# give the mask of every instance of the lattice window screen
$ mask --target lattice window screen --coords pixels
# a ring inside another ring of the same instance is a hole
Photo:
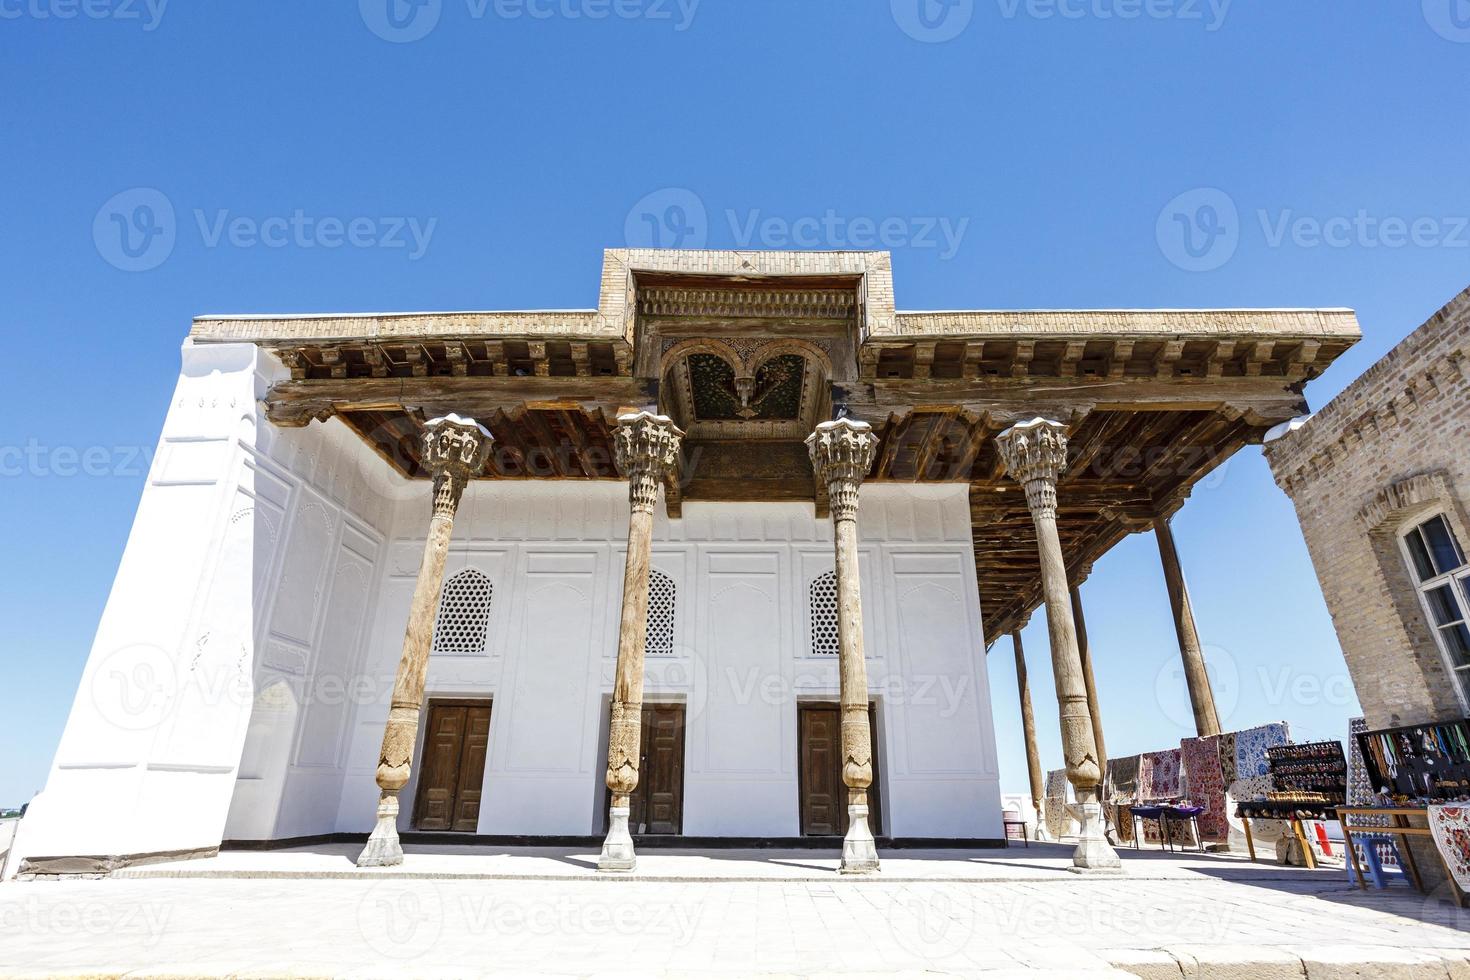
[[[487,577],[475,569],[466,569],[451,577],[443,586],[433,639],[432,652],[438,654],[471,655],[485,653],[490,610],[493,596],[493,585]]]
[[[811,643],[811,654],[815,656],[838,656],[839,650],[836,576],[833,570],[814,579],[809,588]]]
[[[674,652],[676,589],[674,581],[668,576],[656,570],[650,570],[648,611],[646,631],[646,656],[672,656]]]

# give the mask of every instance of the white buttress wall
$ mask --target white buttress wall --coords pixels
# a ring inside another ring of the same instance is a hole
[[[309,820],[322,807],[321,830],[333,827],[349,713],[341,704],[324,706],[316,678],[357,672],[366,631],[361,627],[377,590],[387,503],[384,493],[393,489],[382,462],[339,422],[297,430],[278,430],[263,419],[258,402],[282,368],[252,345],[184,344],[180,375],[130,535],[44,791],[28,812],[9,868],[16,871],[22,858],[141,855],[213,848],[227,835],[227,823],[273,836]]]
[[[457,519],[446,576],[475,567],[493,582],[488,648],[483,656],[432,656],[428,689],[431,697],[492,697],[494,704],[479,832],[486,834],[585,835],[601,832],[608,699],[612,687],[628,510],[624,483],[519,483],[477,484],[466,494]],[[797,704],[837,697],[836,657],[811,654],[808,593],[811,581],[834,567],[830,521],[815,519],[811,504],[686,504],[682,520],[668,521],[659,509],[652,567],[673,579],[677,595],[673,655],[648,657],[645,700],[676,700],[686,704],[685,835],[797,836]],[[862,490],[860,541],[870,691],[877,702],[885,832],[902,837],[1002,837],[997,766],[965,487],[869,485]],[[361,833],[371,828],[377,797],[374,770],[428,517],[427,485],[398,507],[364,671],[377,697],[357,708],[337,828]],[[402,829],[409,830],[416,784],[403,793]]]

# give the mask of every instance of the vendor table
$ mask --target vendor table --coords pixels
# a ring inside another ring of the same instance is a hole
[[[1134,834],[1134,847],[1139,850],[1141,834],[1138,825],[1139,820],[1155,820],[1159,823],[1162,847],[1173,851],[1173,845],[1169,828],[1170,819],[1187,821],[1191,823],[1197,847],[1200,852],[1204,852],[1203,840],[1199,832],[1197,817],[1204,812],[1203,807],[1174,805],[1129,806]]]
[[[1255,801],[1238,804],[1236,815],[1242,822],[1251,861],[1257,861],[1251,825],[1252,819],[1286,820],[1302,849],[1303,859],[1308,869],[1316,869],[1315,854],[1302,824],[1301,813],[1310,813],[1312,819],[1332,819],[1334,811],[1340,808],[1318,804],[1289,801]]]
[[[1368,807],[1339,807],[1338,812],[1344,836],[1344,843],[1360,888],[1366,889],[1367,885],[1356,855],[1352,839],[1353,829],[1364,834],[1391,834],[1400,838],[1405,846],[1399,849],[1406,871],[1417,890],[1424,893],[1425,887],[1407,838],[1412,837],[1432,837],[1428,824],[1427,807]],[[1458,906],[1466,908],[1466,897],[1460,890],[1436,845],[1435,852],[1443,866]],[[1369,817],[1386,816],[1392,820],[1392,826],[1361,826],[1353,828],[1350,821],[1353,816]],[[1411,827],[1407,818],[1416,815],[1425,818],[1426,827]]]

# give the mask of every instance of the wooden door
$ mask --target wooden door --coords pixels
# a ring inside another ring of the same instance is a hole
[[[844,836],[848,828],[848,792],[842,777],[842,760],[840,730],[840,707],[834,704],[804,704],[799,707],[799,800],[801,832],[803,836]],[[870,735],[872,739],[873,783],[869,788],[869,825],[875,835],[881,834],[881,806],[877,744],[876,708],[869,704]]]
[[[422,752],[413,820],[415,830],[475,833],[478,828],[492,704],[488,701],[436,701],[430,702]]]
[[[644,704],[641,715],[639,783],[630,799],[630,833],[643,835],[682,835],[682,820],[685,710],[683,704]],[[604,802],[604,818],[612,796],[607,792]]]

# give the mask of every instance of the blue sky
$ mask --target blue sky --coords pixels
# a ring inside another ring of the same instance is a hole
[[[42,785],[131,521],[176,372],[179,346],[195,313],[593,307],[603,246],[633,244],[893,246],[899,308],[1353,306],[1367,336],[1308,392],[1317,407],[1470,281],[1469,4],[1462,0],[1340,4],[1254,0],[870,0],[425,0],[173,3],[139,0],[0,0],[0,200],[4,357],[0,433],[3,659],[0,804],[18,804]],[[1192,498],[1175,523],[1204,639],[1222,673],[1221,713],[1231,728],[1287,717],[1298,736],[1339,737],[1356,705],[1293,513],[1253,448]],[[1112,754],[1168,747],[1189,730],[1166,595],[1152,538],[1136,535],[1099,564],[1084,590]],[[1002,641],[990,663],[1004,785],[1025,786],[1010,647]],[[1041,617],[1026,631],[1045,766],[1061,764]]]

